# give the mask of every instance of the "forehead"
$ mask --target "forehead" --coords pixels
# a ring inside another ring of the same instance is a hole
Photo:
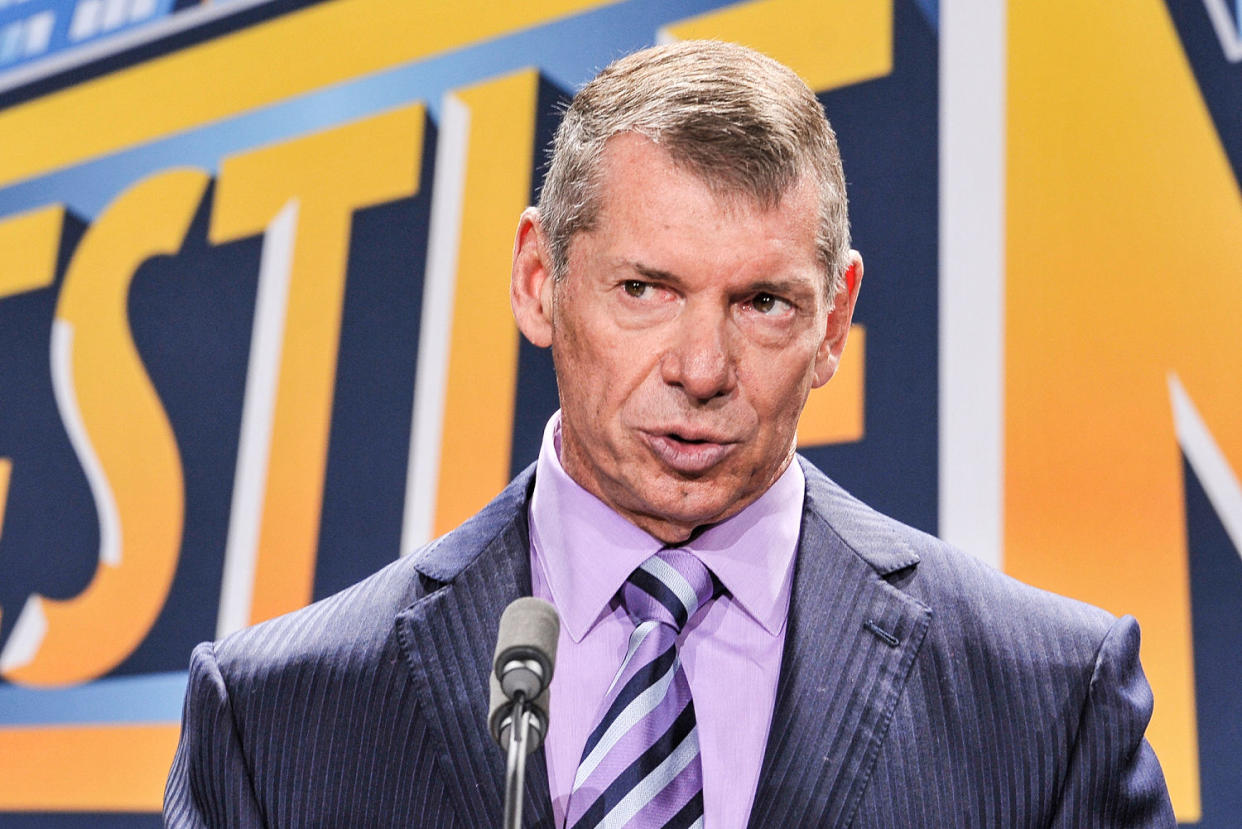
[[[608,142],[601,161],[596,200],[596,218],[588,232],[593,248],[604,248],[619,255],[640,257],[649,267],[677,272],[702,267],[716,273],[735,273],[740,276],[797,277],[827,285],[818,247],[819,191],[812,176],[802,176],[773,206],[748,193],[724,192],[678,162],[653,140],[633,133],[616,136]]]

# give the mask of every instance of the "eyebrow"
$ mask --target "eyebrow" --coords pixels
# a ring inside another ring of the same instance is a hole
[[[814,297],[816,290],[816,285],[804,279],[761,279],[747,284],[741,293],[769,293],[800,298]],[[660,282],[679,289],[684,285],[683,280],[673,273],[632,261],[623,263],[644,279]]]
[[[674,274],[666,271],[644,265],[638,262],[628,261],[625,264],[643,278],[669,284],[675,287],[681,287],[683,283],[681,279]]]

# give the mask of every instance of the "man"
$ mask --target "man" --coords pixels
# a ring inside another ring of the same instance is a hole
[[[535,345],[552,348],[562,408],[547,427],[539,461],[462,527],[341,594],[194,652],[181,741],[165,797],[170,825],[490,825],[501,815],[503,760],[486,733],[486,686],[497,619],[511,599],[533,593],[554,602],[563,620],[547,741],[527,767],[525,814],[530,825],[751,826],[1174,826],[1161,770],[1143,735],[1153,703],[1140,667],[1135,622],[1021,585],[937,541],[867,509],[794,454],[796,423],[810,390],[829,381],[842,354],[864,268],[849,246],[844,182],[834,136],[814,95],[785,67],[741,47],[699,41],[646,50],[614,63],[576,96],[559,131],[539,207],[521,215],[510,293],[519,328]]]

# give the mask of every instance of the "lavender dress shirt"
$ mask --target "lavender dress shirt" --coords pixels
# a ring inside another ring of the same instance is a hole
[[[756,791],[775,700],[805,488],[805,478],[798,463],[792,463],[768,491],[737,515],[704,531],[684,548],[696,553],[729,590],[690,620],[681,635],[680,653],[695,702],[703,767],[705,823],[714,829],[745,826]],[[562,620],[555,673],[551,685],[550,725],[544,751],[557,826],[564,824],[566,806],[581,753],[607,688],[623,658],[633,624],[617,601],[617,591],[635,568],[664,545],[629,522],[570,478],[560,464],[560,413],[556,413],[545,428],[529,510],[533,594],[554,603]]]

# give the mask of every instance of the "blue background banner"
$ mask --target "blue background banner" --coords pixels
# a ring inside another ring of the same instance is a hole
[[[0,824],[17,826],[156,825],[164,776],[175,744],[188,655],[195,644],[332,594],[461,521],[534,459],[557,393],[549,355],[520,340],[507,312],[508,255],[520,208],[538,198],[546,146],[567,98],[610,60],[663,39],[708,36],[744,41],[795,67],[815,89],[838,133],[849,187],[853,238],[868,271],[841,375],[813,397],[799,432],[800,451],[864,501],[924,531],[945,534],[946,466],[971,455],[944,434],[994,408],[1004,444],[998,466],[979,465],[976,477],[999,505],[978,513],[1003,528],[995,548],[969,550],[1021,578],[1139,618],[1157,709],[1149,734],[1166,770],[1180,821],[1224,827],[1238,810],[1237,624],[1242,568],[1236,545],[1242,522],[1242,410],[1233,367],[1242,292],[1235,256],[1218,250],[1238,221],[1238,66],[1211,20],[1213,3],[1049,4],[1037,19],[1012,3],[1001,50],[1004,98],[993,111],[1003,166],[1002,255],[989,276],[1003,300],[969,310],[996,323],[1002,342],[975,344],[973,358],[998,360],[1002,375],[969,406],[945,382],[964,333],[944,324],[944,303],[963,274],[945,266],[944,238],[974,233],[945,214],[944,196],[986,187],[981,178],[943,178],[946,129],[963,116],[947,104],[946,49],[974,51],[980,43],[941,34],[954,18],[934,0],[687,2],[550,0],[506,7],[341,0],[210,4],[100,0],[128,22],[72,40],[69,25],[85,2],[0,2],[0,464]],[[1148,327],[1171,276],[1145,226],[1187,217],[1165,244],[1195,251],[1194,289],[1160,333],[1178,346],[1151,355]],[[5,31],[43,13],[55,17],[45,50],[6,58]],[[1155,91],[1184,130],[1123,129]],[[1145,44],[1144,61],[1123,59],[1127,42]],[[1103,577],[1122,558],[1133,577]],[[1152,174],[1154,158],[1183,177]]]

